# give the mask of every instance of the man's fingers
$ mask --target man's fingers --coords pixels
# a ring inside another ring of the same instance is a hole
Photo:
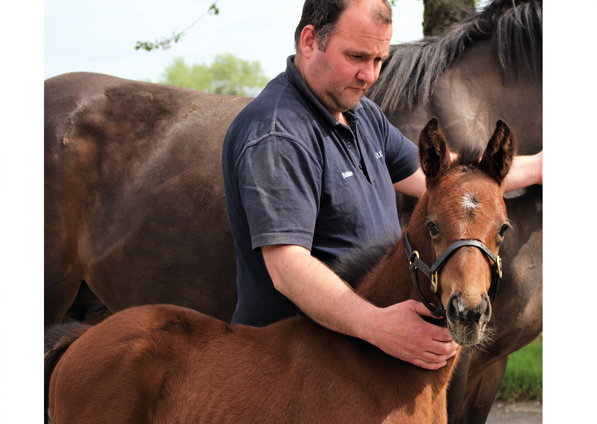
[[[414,364],[415,365],[421,368],[431,370],[436,370],[446,365],[448,363],[445,361],[443,362],[431,363],[420,361],[415,361]]]

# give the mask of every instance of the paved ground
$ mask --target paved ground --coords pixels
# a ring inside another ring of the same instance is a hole
[[[529,402],[507,403],[497,401],[494,406],[487,420],[486,424],[542,424],[542,403],[534,401]]]

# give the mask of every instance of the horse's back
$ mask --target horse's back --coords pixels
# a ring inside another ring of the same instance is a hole
[[[156,422],[203,422],[218,423],[259,422],[270,423],[353,422],[366,423],[395,422],[416,423],[428,420],[433,409],[428,406],[438,401],[445,406],[445,387],[440,395],[430,383],[431,376],[406,363],[401,365],[381,352],[365,344],[322,328],[306,318],[292,318],[261,328],[227,324],[189,309],[172,305],[148,305],[124,310],[91,328],[70,347],[57,365],[51,380],[50,405],[52,422],[79,422],[89,424],[109,422],[143,423]],[[404,401],[417,395],[418,403]]]
[[[68,286],[69,306],[81,281],[85,280],[94,293],[113,311],[136,305],[150,303],[176,303],[228,320],[235,306],[235,260],[225,207],[220,161],[221,143],[229,123],[251,99],[205,93],[163,85],[131,81],[100,74],[73,73],[46,80],[45,117],[45,218],[47,318],[57,320],[61,311],[51,314]],[[176,281],[176,290],[171,289],[170,281]]]

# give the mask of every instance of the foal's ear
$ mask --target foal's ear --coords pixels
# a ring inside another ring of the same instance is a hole
[[[495,178],[499,184],[502,184],[512,164],[514,155],[516,148],[516,141],[513,133],[507,124],[499,119],[496,125],[495,131],[491,139],[488,144],[486,149],[480,162],[480,168]]]
[[[438,127],[438,122],[436,118],[432,118],[421,132],[419,139],[419,150],[421,167],[426,177],[427,187],[431,187],[439,177],[445,173],[450,166],[451,161],[447,144],[445,139]]]

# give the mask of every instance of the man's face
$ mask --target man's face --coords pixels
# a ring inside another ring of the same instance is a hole
[[[315,46],[305,64],[303,76],[311,89],[326,108],[338,119],[343,112],[355,107],[366,92],[379,76],[382,59],[387,58],[392,34],[392,25],[386,25],[371,17],[371,12],[365,2],[354,2],[340,17],[334,32],[328,41],[327,47],[325,52],[320,51],[317,41],[313,42]]]

